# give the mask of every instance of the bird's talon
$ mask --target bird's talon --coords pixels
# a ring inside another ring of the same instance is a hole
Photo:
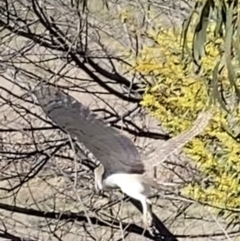
[[[145,218],[144,216],[143,222],[144,228],[147,229],[152,226],[152,215],[148,212],[146,216]]]
[[[103,190],[96,189],[95,188],[94,193],[98,195],[102,195],[103,194]]]

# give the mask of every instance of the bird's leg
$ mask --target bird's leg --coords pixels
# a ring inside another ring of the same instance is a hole
[[[143,222],[145,229],[148,229],[152,224],[152,216],[151,205],[151,201],[149,199],[144,196],[143,196],[138,200],[140,201],[142,205],[143,217]]]
[[[103,179],[104,167],[101,165],[98,166],[98,167],[94,169],[94,175],[95,181],[94,179],[95,185],[95,189],[98,193],[99,192],[103,190],[103,181],[102,183]]]
[[[151,202],[148,198],[150,192],[150,188],[148,184],[146,182],[145,178],[139,175],[131,175],[125,174],[125,178],[120,182],[118,184],[122,191],[124,193],[130,197],[140,202],[142,206],[143,222],[146,229],[148,229],[150,225],[151,227],[152,221]]]

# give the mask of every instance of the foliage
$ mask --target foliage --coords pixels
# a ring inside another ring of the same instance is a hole
[[[240,220],[236,210],[240,208],[240,165],[239,161],[240,157],[239,131],[240,111],[238,100],[239,79],[237,75],[239,62],[239,15],[237,9],[236,1],[232,2],[216,1],[199,1],[189,19],[185,21],[182,33],[177,30],[172,29],[157,31],[152,29],[147,31],[146,36],[152,40],[152,44],[146,45],[142,48],[135,61],[134,71],[138,71],[151,81],[147,84],[145,93],[141,104],[160,120],[162,126],[169,130],[175,135],[188,128],[197,115],[206,105],[214,100],[216,112],[211,122],[204,132],[196,138],[183,149],[196,162],[202,174],[202,182],[188,183],[182,193],[198,201],[220,208],[219,214],[223,215],[231,224],[235,224]]]

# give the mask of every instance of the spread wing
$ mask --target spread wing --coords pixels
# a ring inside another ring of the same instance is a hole
[[[107,171],[114,173],[118,172],[129,173],[144,173],[144,167],[141,161],[141,157],[134,144],[125,136],[120,133],[120,132],[109,126],[101,119],[97,118],[91,111],[75,99],[58,88],[51,85],[42,84],[34,89],[34,92],[42,109],[51,120],[64,131],[68,133],[71,137],[75,138],[85,146],[101,163]]]

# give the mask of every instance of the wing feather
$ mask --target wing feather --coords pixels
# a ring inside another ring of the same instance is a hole
[[[133,142],[118,131],[108,125],[87,108],[75,99],[58,88],[51,85],[42,84],[35,88],[34,92],[42,109],[50,119],[64,131],[70,134],[70,136],[75,138],[85,146],[103,165],[105,169],[113,173],[117,172],[132,173],[144,173],[144,167],[141,161],[141,157]]]

